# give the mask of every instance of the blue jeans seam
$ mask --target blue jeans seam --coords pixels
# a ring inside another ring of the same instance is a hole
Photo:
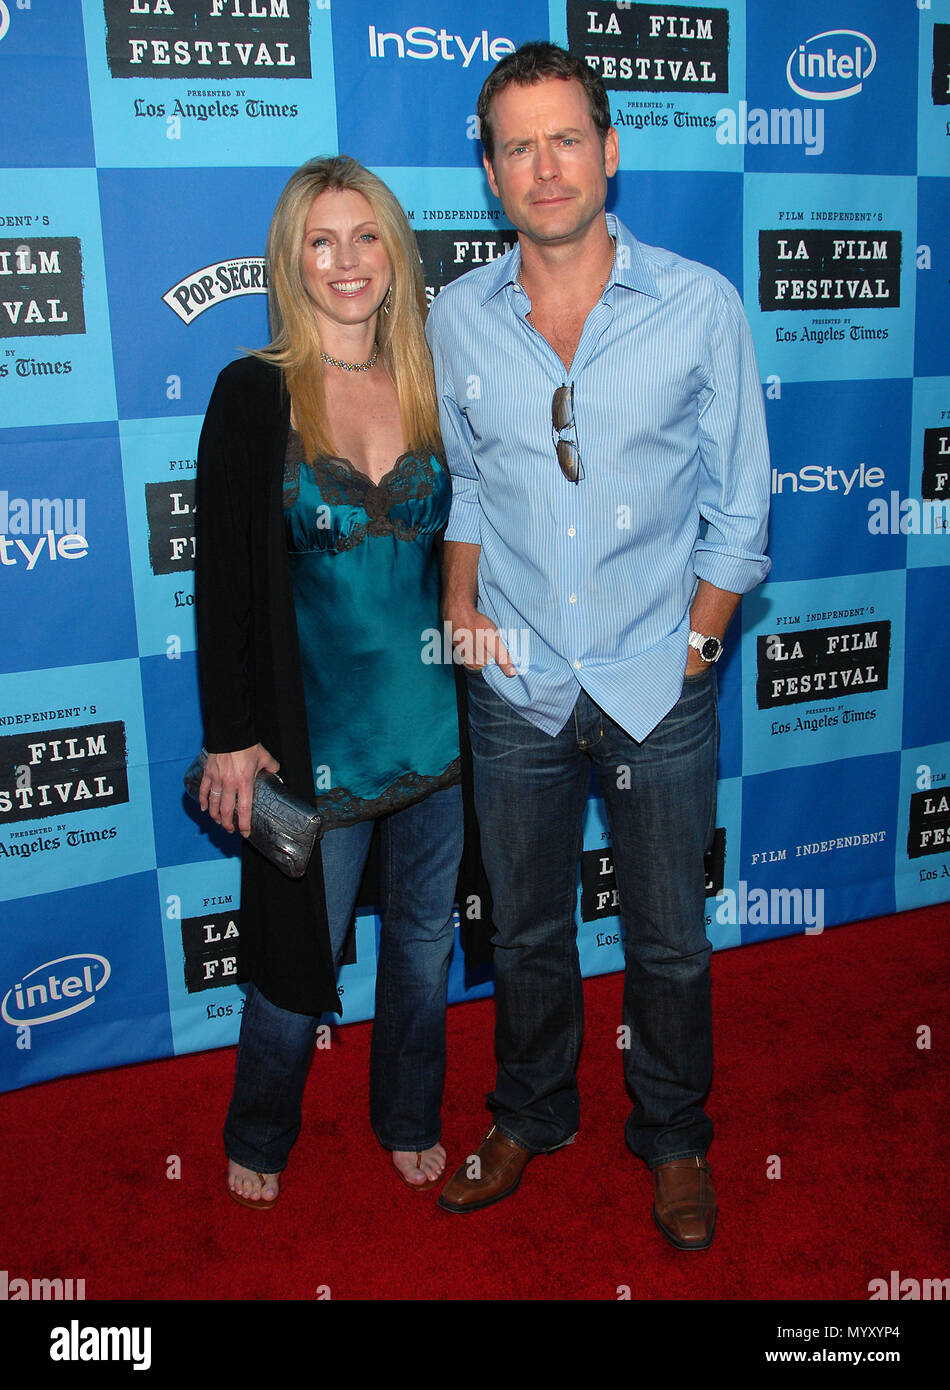
[[[689,1151],[677,1152],[659,1157],[654,1161],[648,1164],[649,1169],[651,1172],[663,1164],[674,1161],[679,1161],[692,1158],[706,1158],[705,1152],[694,1150]]]

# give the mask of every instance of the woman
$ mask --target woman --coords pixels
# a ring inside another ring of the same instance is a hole
[[[441,455],[431,364],[423,332],[424,296],[417,247],[402,208],[381,180],[343,156],[308,162],[291,177],[277,205],[267,241],[272,342],[222,371],[212,396],[199,445],[197,609],[199,660],[208,757],[200,801],[221,826],[247,834],[253,781],[258,769],[277,771],[289,789],[313,801],[325,817],[326,832],[303,880],[288,879],[245,845],[242,874],[241,963],[250,983],[243,1013],[235,1087],[225,1129],[229,1193],[243,1205],[269,1211],[300,1124],[302,1094],[320,1013],[340,1010],[334,976],[377,819],[381,821],[380,892],[381,931],[371,1058],[371,1122],[407,1185],[429,1191],[446,1165],[438,1125],[444,1071],[446,978],[453,937],[452,906],[462,838],[458,762],[458,723],[452,667],[423,662],[424,631],[438,625],[437,543],[448,514],[450,483]]]

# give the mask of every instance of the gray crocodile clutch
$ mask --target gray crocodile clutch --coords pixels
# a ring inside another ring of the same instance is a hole
[[[255,779],[251,811],[251,830],[247,840],[273,864],[290,878],[299,879],[305,874],[314,845],[323,833],[323,818],[309,803],[287,790],[278,775],[260,771]],[[184,786],[189,795],[197,802],[208,754],[203,747],[200,754],[185,773]]]

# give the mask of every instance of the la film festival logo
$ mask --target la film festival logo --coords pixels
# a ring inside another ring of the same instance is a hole
[[[239,911],[233,908],[224,909],[182,919],[181,926],[186,989],[189,994],[233,984],[238,981],[237,950],[239,942]],[[230,903],[233,896],[229,894],[207,900],[214,903]]]
[[[726,8],[664,7],[660,13],[655,5],[632,3],[623,7],[584,0],[568,0],[567,17],[568,43],[571,52],[584,59],[610,90],[630,92],[727,92],[729,88],[729,12]]]
[[[757,636],[756,702],[759,709],[770,709],[776,706],[835,699],[848,695],[878,693],[888,687],[891,624],[889,619],[834,627],[812,628],[801,627],[792,631]],[[865,717],[875,717],[869,712],[862,712]]]
[[[516,233],[498,230],[470,229],[446,230],[420,227],[415,233],[423,268],[427,299],[431,303],[440,290],[466,272],[479,266],[491,263],[511,250],[516,240]]]
[[[837,228],[818,227],[798,231],[763,229],[759,231],[759,272],[758,299],[762,312],[896,308],[900,307],[900,281],[902,238],[900,230],[870,230],[863,235]]]
[[[310,0],[104,0],[107,62],[112,78],[188,78],[195,80],[218,78],[310,78]]]
[[[83,298],[83,273],[81,243],[77,236],[24,238],[0,238],[0,338],[81,334],[86,332]]]
[[[121,720],[0,736],[0,828],[21,821],[31,821],[108,807],[129,802],[126,728]],[[48,847],[59,848],[58,838]],[[68,832],[80,836],[86,832]],[[89,832],[96,838],[101,832]]]

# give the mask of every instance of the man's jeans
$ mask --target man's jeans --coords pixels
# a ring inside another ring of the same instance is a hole
[[[636,1100],[625,1129],[628,1146],[652,1168],[667,1160],[706,1154],[713,1128],[701,1105],[711,1082],[710,946],[704,931],[705,886],[703,857],[714,831],[718,729],[715,671],[711,668],[685,682],[678,704],[641,744],[630,737],[583,692],[564,728],[553,739],[523,718],[475,674],[468,679],[470,723],[482,852],[494,900],[497,1084],[488,1101],[499,1129],[531,1152],[547,1152],[567,1142],[579,1127],[579,1100],[575,1074],[583,1023],[583,998],[576,942],[577,863],[582,849],[582,821],[594,764],[606,808],[625,933],[625,980],[621,1042],[625,1076]]]
[[[371,1050],[370,1115],[374,1130],[383,1147],[410,1151],[427,1149],[438,1142],[445,1063],[445,1015],[448,966],[454,938],[453,905],[462,841],[461,789],[455,785],[382,819],[380,853],[380,937]],[[289,1012],[272,1004],[251,983],[243,1012],[234,1091],[224,1131],[226,1153],[232,1160],[255,1171],[282,1172],[300,1128],[302,1097],[320,1017]],[[327,832],[321,844],[328,918],[335,960],[340,957],[369,850],[373,821]]]

